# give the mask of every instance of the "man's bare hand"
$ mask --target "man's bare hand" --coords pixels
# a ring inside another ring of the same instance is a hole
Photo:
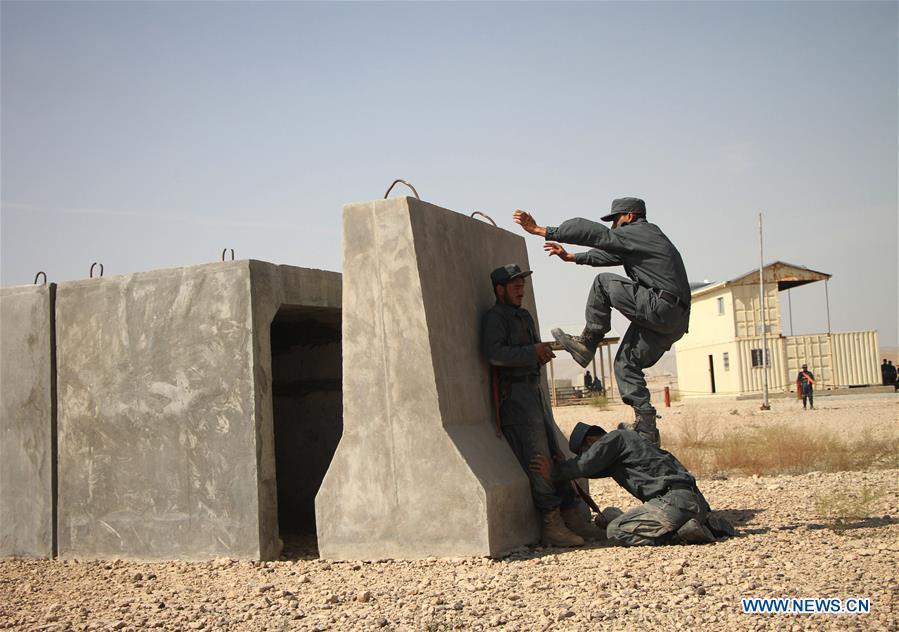
[[[530,469],[544,478],[551,481],[552,463],[546,456],[537,454],[530,460]]]
[[[545,237],[546,233],[545,227],[539,226],[531,215],[525,211],[518,209],[513,214],[513,221],[521,226],[527,232],[536,235]]]
[[[559,244],[555,242],[546,242],[544,245],[544,249],[550,257],[554,255],[567,262],[575,262],[575,257],[573,254],[569,253]]]
[[[549,343],[541,343],[534,344],[535,351],[537,352],[538,359],[541,365],[548,363],[552,359],[556,357]]]

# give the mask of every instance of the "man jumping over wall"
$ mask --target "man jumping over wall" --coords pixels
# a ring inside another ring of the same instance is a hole
[[[679,252],[657,225],[647,222],[645,202],[637,198],[622,198],[613,200],[610,213],[600,220],[612,222],[611,230],[599,223],[580,218],[571,219],[556,227],[540,227],[529,213],[517,209],[512,217],[526,232],[546,238],[544,249],[564,261],[599,267],[623,266],[628,278],[609,273],[599,273],[590,289],[586,309],[586,326],[581,336],[571,336],[558,329],[552,331],[553,337],[585,368],[593,358],[597,347],[611,327],[611,311],[613,307],[632,321],[620,344],[614,367],[622,400],[635,409],[635,420],[631,427],[658,446],[661,439],[656,425],[657,411],[652,405],[643,370],[654,365],[669,348],[686,333],[689,321],[691,294],[686,272]],[[586,252],[571,254],[556,242],[592,247]]]

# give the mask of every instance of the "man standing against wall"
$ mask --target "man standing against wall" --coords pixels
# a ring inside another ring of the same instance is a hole
[[[540,369],[555,356],[549,344],[540,341],[533,318],[526,309],[521,307],[525,292],[525,279],[533,273],[523,270],[515,263],[496,268],[490,275],[497,303],[483,316],[482,327],[484,352],[498,381],[499,411],[502,431],[529,479],[535,505],[542,516],[542,544],[553,546],[578,546],[584,544],[584,539],[602,536],[600,530],[590,523],[578,503],[572,486],[569,482],[552,483],[530,470],[529,463],[536,455],[558,460],[564,457],[556,443],[555,424],[541,388]]]
[[[645,202],[637,198],[622,198],[612,201],[611,212],[600,219],[613,223],[610,229],[599,223],[580,218],[571,219],[556,227],[540,227],[529,213],[519,210],[513,212],[513,220],[528,232],[545,238],[545,251],[563,261],[599,267],[623,266],[628,278],[609,273],[599,273],[590,289],[586,309],[586,326],[581,336],[571,336],[559,329],[552,330],[553,335],[581,366],[586,367],[592,359],[597,347],[611,327],[611,309],[615,308],[632,322],[621,341],[615,360],[615,374],[622,400],[635,408],[635,422],[629,426],[658,446],[661,439],[656,425],[657,411],[652,405],[643,370],[654,365],[669,348],[686,333],[689,321],[691,294],[686,272],[679,252],[658,226],[647,222]],[[556,242],[588,246],[592,250],[572,255]]]

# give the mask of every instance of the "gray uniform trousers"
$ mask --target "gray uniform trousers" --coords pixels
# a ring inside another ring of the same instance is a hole
[[[558,448],[551,413],[547,412],[539,384],[533,383],[514,383],[509,386],[508,395],[501,406],[502,430],[511,448],[529,479],[533,498],[536,508],[542,512],[552,511],[558,508],[569,508],[577,503],[574,490],[569,481],[553,482],[530,470],[530,462],[533,457],[539,454],[551,459],[565,456]]]
[[[615,374],[622,400],[639,411],[654,412],[643,370],[654,365],[669,348],[686,333],[689,322],[689,309],[680,304],[674,305],[661,298],[653,291],[625,277],[610,273],[600,273],[596,278],[589,292],[585,315],[588,329],[604,336],[611,328],[611,312],[613,307],[632,321],[620,343],[614,364]]]
[[[699,522],[703,522],[710,510],[709,505],[699,491],[674,489],[661,496],[652,499],[612,520],[607,527],[607,535],[608,539],[627,546],[635,546],[661,544],[667,543],[671,535],[692,518],[696,518]]]

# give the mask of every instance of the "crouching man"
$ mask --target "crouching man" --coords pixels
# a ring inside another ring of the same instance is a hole
[[[578,423],[571,434],[569,444],[576,457],[555,464],[540,454],[531,459],[531,470],[554,483],[585,477],[592,478],[610,477],[644,504],[611,520],[606,529],[608,539],[627,546],[651,545],[674,543],[704,543],[714,541],[716,535],[735,535],[734,529],[722,518],[717,516],[709,523],[710,507],[697,487],[695,479],[673,455],[661,449],[633,430],[621,428],[608,433],[598,426]]]

